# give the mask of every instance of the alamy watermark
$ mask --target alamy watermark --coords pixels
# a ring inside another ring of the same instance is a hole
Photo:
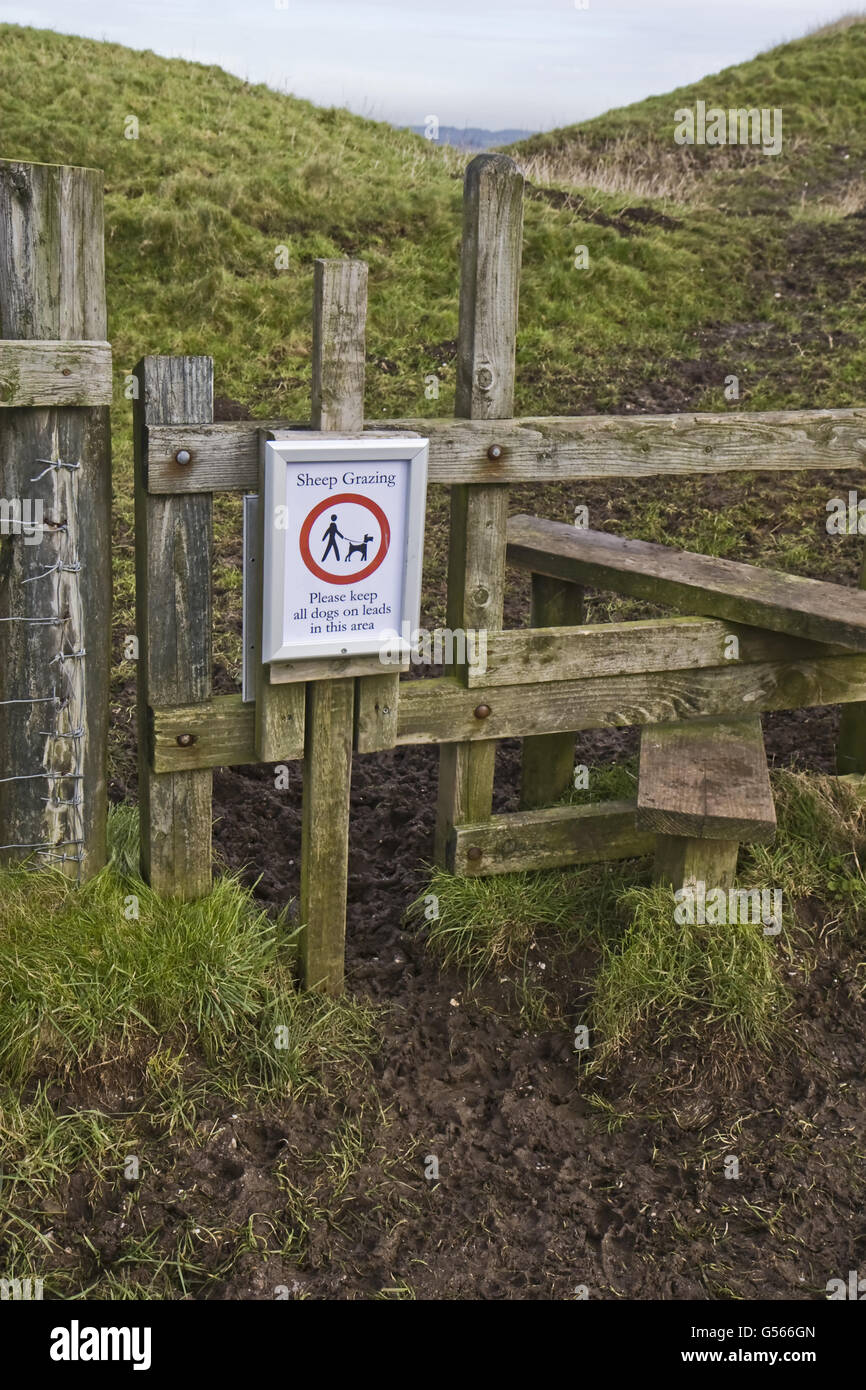
[[[782,150],[782,108],[729,108],[707,107],[706,101],[698,100],[693,108],[679,108],[674,115],[675,123],[674,140],[678,145],[691,144],[716,146],[725,145],[759,145],[766,156],[778,156]]]
[[[674,894],[675,904],[674,919],[677,924],[704,925],[731,925],[762,924],[766,935],[779,935],[782,925],[783,895],[780,889],[725,889],[718,887],[708,889],[705,881],[697,880],[676,890]]]
[[[408,658],[412,664],[427,664],[467,666],[478,674],[487,671],[487,629],[413,629],[409,620],[403,620],[399,634],[395,628],[381,632],[379,658],[383,665],[401,665]]]
[[[8,499],[0,498],[0,536],[22,536],[26,545],[35,545],[40,543],[44,529],[44,505],[41,499],[19,498]]]

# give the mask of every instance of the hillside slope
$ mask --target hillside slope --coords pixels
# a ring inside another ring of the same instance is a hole
[[[636,188],[684,200],[711,201],[719,211],[778,211],[796,206],[854,211],[866,203],[866,15],[843,20],[687,86],[636,103],[582,123],[539,134],[514,145],[511,152],[556,179],[577,184],[599,182],[604,188]],[[755,108],[781,112],[782,151],[769,156],[753,144],[676,144],[677,110],[695,108],[698,101],[723,110]]]

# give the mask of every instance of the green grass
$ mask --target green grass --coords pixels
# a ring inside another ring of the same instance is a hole
[[[208,899],[186,904],[160,899],[128,869],[136,854],[135,813],[125,807],[111,814],[112,864],[79,890],[58,874],[11,870],[0,871],[0,1071],[0,1224],[5,1224],[4,1277],[44,1277],[54,1296],[176,1297],[218,1275],[199,1271],[180,1231],[173,1259],[142,1247],[138,1235],[105,1270],[98,1259],[90,1278],[85,1248],[78,1262],[64,1260],[51,1237],[52,1214],[64,1211],[71,1181],[93,1197],[111,1190],[132,1211],[137,1198],[124,1170],[129,1154],[138,1155],[142,1168],[170,1166],[166,1143],[203,1144],[230,1105],[259,1105],[261,1112],[318,1096],[336,1097],[362,1077],[376,1037],[373,1011],[348,999],[334,1001],[301,992],[295,983],[293,935],[284,921],[272,921],[231,875],[222,876]],[[223,1231],[229,1265],[243,1248],[243,1233]],[[331,1184],[331,1200],[338,1203],[343,1189]]]
[[[409,914],[426,933],[428,947],[445,963],[466,971],[469,988],[476,989],[490,970],[510,969],[517,988],[519,1013],[528,1028],[549,1026],[563,1015],[554,1007],[541,1007],[536,993],[521,1002],[532,950],[550,950],[560,971],[572,971],[577,951],[590,949],[593,964],[584,984],[592,998],[578,1021],[587,1021],[593,1040],[592,1067],[602,1067],[637,1044],[662,1054],[674,1042],[689,1037],[710,1055],[750,1064],[790,1040],[787,1018],[790,994],[786,972],[792,965],[807,974],[836,930],[861,942],[866,921],[866,882],[860,865],[866,851],[866,800],[856,788],[835,779],[779,770],[772,775],[779,827],[774,846],[749,846],[741,856],[738,887],[780,889],[784,899],[780,934],[765,934],[761,922],[735,926],[677,922],[672,892],[649,882],[649,861],[637,860],[565,870],[459,879],[437,869]],[[596,796],[623,795],[630,771],[626,767],[591,780]]]

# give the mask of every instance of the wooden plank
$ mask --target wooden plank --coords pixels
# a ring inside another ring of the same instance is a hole
[[[760,718],[753,716],[734,720],[655,725],[642,729],[636,819],[637,827],[662,834],[744,842],[771,843],[775,839],[776,821]]]
[[[795,661],[763,662],[682,671],[656,672],[544,684],[468,690],[453,676],[409,681],[402,684],[398,712],[398,745],[461,740],[483,741],[552,732],[631,726],[700,718],[711,718],[839,703],[866,699],[866,657],[858,654]]]
[[[523,210],[524,177],[512,160],[503,155],[482,154],[471,161],[465,173],[455,415],[487,422],[512,415],[513,405]],[[453,630],[500,629],[504,602],[507,493],[500,485],[452,488],[447,601],[448,627]],[[437,862],[444,862],[453,826],[464,820],[475,822],[491,815],[496,747],[463,747],[455,743],[440,754],[439,793],[434,854]]]
[[[357,681],[355,719],[355,750],[360,753],[384,751],[396,746],[398,705],[401,683],[388,673],[377,676],[369,676]]]
[[[656,837],[635,827],[635,804],[632,800],[575,806],[561,806],[494,816],[480,825],[463,825],[455,827],[449,849],[449,866],[455,874],[480,876],[492,874],[564,867],[568,865],[638,856],[652,853]]]
[[[448,484],[513,483],[620,477],[857,468],[866,464],[866,408],[819,410],[628,416],[523,417],[496,421],[417,417],[369,421],[369,432],[412,432],[430,438],[428,482]],[[258,475],[257,428],[288,430],[292,423],[285,420],[225,422],[206,428],[154,428],[150,435],[150,490],[156,493],[256,489]],[[192,464],[179,467],[174,456],[180,448],[192,454]]]
[[[445,742],[459,730],[463,737],[520,737],[542,728],[543,732],[627,726],[742,715],[743,707],[755,712],[866,700],[866,658],[855,654],[811,661],[763,662],[676,672],[648,672],[617,677],[491,688],[489,692],[467,691],[456,678],[442,677],[401,682],[397,745]],[[178,755],[171,748],[179,732],[202,733],[212,711],[221,726],[213,741],[213,763],[206,739],[183,754],[185,767],[246,764],[256,761],[253,706],[242,704],[241,696],[224,696],[197,707],[202,711],[195,719],[189,706],[154,708],[152,716],[154,756],[167,771]],[[490,705],[491,715],[478,721],[472,711],[480,700]],[[497,731],[489,736],[485,728],[490,719],[496,719]]]
[[[843,646],[793,638],[788,635],[711,618],[677,617],[612,623],[515,630],[488,634],[485,662],[468,670],[468,689],[490,689],[499,686],[687,669],[772,660],[780,661],[850,654]],[[736,658],[727,656],[737,650]]]
[[[255,745],[255,712],[253,704],[244,704],[241,694],[216,697],[207,703],[151,709],[148,713],[148,746],[151,766],[155,772],[191,771],[216,767],[252,764],[258,761]],[[301,719],[298,743],[291,755],[300,759],[303,755],[303,723]]]
[[[575,738],[572,732],[524,738],[522,749],[520,805],[524,810],[551,805],[558,801],[573,782],[575,759]],[[549,626],[580,624],[584,615],[583,590],[580,586],[539,574],[532,574],[531,622],[534,629]]]
[[[307,685],[301,859],[301,955],[304,986],[336,995],[344,988],[351,769],[355,714],[355,681],[351,678],[312,680]],[[367,268],[357,263],[319,260],[315,267],[313,318],[313,426],[319,431],[359,430],[363,423]]]
[[[142,874],[162,895],[190,899],[206,895],[211,889],[212,775],[208,769],[158,772],[151,769],[149,749],[150,710],[159,706],[209,704],[212,692],[211,599],[212,553],[212,498],[205,494],[181,497],[152,496],[146,491],[147,461],[146,429],[152,421],[198,422],[212,418],[213,363],[208,357],[146,357],[135,367],[140,392],[133,406],[136,450],[136,603],[139,646],[138,677],[139,783]]]
[[[508,561],[558,577],[711,616],[769,629],[820,642],[833,642],[860,651],[866,650],[866,592],[736,562],[629,539],[528,516],[516,516],[509,519]]]
[[[34,846],[36,866],[52,865],[75,879],[87,880],[106,864],[107,777],[111,616],[111,465],[108,406],[61,407],[60,400],[31,408],[27,401],[50,395],[33,381],[44,343],[50,343],[55,360],[71,361],[94,350],[105,368],[106,306],[103,247],[103,176],[98,170],[0,160],[0,331],[4,336],[0,368],[10,409],[0,410],[0,497],[43,510],[43,530],[0,540],[0,777],[30,780],[0,781],[0,846]],[[31,857],[31,849],[2,848],[2,862]],[[45,769],[69,775],[49,782],[41,776]],[[64,708],[50,704],[54,689]]]
[[[47,340],[0,340],[0,407],[49,407],[110,405],[112,398],[112,357],[110,344],[106,342]]]
[[[706,839],[660,834],[656,838],[653,872],[655,882],[666,883],[677,891],[686,885],[704,884],[708,892],[717,889],[726,890],[734,886],[740,844],[735,840]]]
[[[310,658],[289,663],[271,664],[268,669],[269,684],[276,685],[296,683],[318,678],[370,677],[393,676],[409,670],[409,662],[383,663],[378,654],[368,655],[325,658]]]

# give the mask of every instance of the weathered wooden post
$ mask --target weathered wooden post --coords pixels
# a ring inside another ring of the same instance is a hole
[[[465,179],[456,401],[455,415],[484,421],[512,416],[522,235],[524,177],[507,156],[482,154],[469,163]],[[447,609],[447,625],[452,631],[501,629],[503,612],[508,488],[498,483],[452,487]],[[437,862],[444,864],[454,824],[482,821],[491,815],[496,744],[492,741],[442,745],[440,757],[439,803],[435,851]],[[497,458],[492,445],[489,454],[493,475]]]
[[[866,774],[866,702],[853,702],[842,707],[836,753],[836,766],[838,774]],[[861,590],[866,589],[866,550],[864,552],[859,585]]]
[[[571,733],[530,736],[523,740],[520,803],[522,809],[534,809],[555,804],[573,783],[575,736]],[[533,572],[531,579],[531,628],[580,625],[584,616],[584,591],[582,586]]]
[[[335,994],[343,990],[348,869],[349,813],[356,682],[351,677],[309,681],[306,692],[301,869],[302,966],[305,986]],[[353,433],[363,429],[367,292],[367,266],[364,262],[318,260],[314,268],[312,429]]]
[[[134,402],[136,562],[138,741],[138,760],[142,874],[163,895],[193,899],[209,893],[212,881],[212,773],[210,769],[154,772],[150,756],[150,712],[155,706],[191,706],[208,702],[212,693],[212,493],[205,491],[172,496],[154,495],[148,492],[148,426],[212,422],[213,364],[209,357],[145,357],[135,368],[139,394]],[[178,468],[194,466],[195,460],[178,451]]]
[[[98,170],[0,160],[0,530],[0,859],[11,862],[32,855],[36,866],[53,866],[82,881],[106,863],[107,764],[111,612],[110,438],[111,356],[107,341],[103,248],[103,176]]]

